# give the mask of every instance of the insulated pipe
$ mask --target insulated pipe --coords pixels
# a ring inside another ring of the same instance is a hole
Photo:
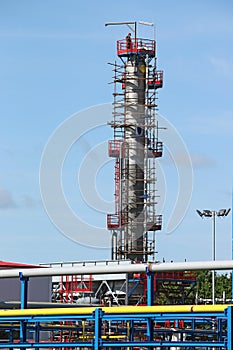
[[[4,270],[0,270],[0,278],[12,278],[19,277],[20,272],[24,277],[32,277],[55,276],[63,276],[74,275],[107,274],[130,273],[136,273],[134,272],[142,273],[146,271],[147,264],[130,264],[128,265],[120,264],[118,265],[106,265],[100,266],[96,265],[90,266],[83,266],[61,267],[52,267],[25,269]]]
[[[147,314],[160,313],[158,314],[167,313],[188,313],[192,312],[205,313],[214,313],[223,312],[227,307],[232,305],[225,304],[223,305],[176,305],[154,306],[129,306],[107,307],[100,308],[105,314]],[[36,309],[6,310],[0,310],[0,318],[5,317],[37,316],[41,316],[70,315],[91,315],[98,308],[94,307],[83,307],[77,308],[51,308]]]
[[[145,72],[146,74],[145,60],[136,56],[127,62],[125,66],[125,75],[126,79],[125,84],[125,116],[124,141],[128,148],[127,166],[125,170],[127,179],[127,185],[123,194],[123,207],[121,210],[127,210],[126,239],[126,244],[127,255],[126,257],[139,262],[143,261],[144,215],[143,211],[144,207],[143,194],[144,196],[144,156],[145,134]]]
[[[231,270],[233,267],[233,261],[231,260],[223,260],[218,261],[214,260],[216,261],[209,261],[187,262],[167,263],[163,263],[155,264],[157,263],[148,264],[148,269],[150,272],[165,271],[189,271],[210,270]]]
[[[0,270],[0,278],[14,278],[19,277],[20,272],[25,277],[34,277],[53,276],[72,275],[107,274],[130,273],[138,273],[155,272],[184,271],[213,270],[233,270],[233,260],[223,260],[221,261],[211,261],[189,262],[167,263],[148,263],[140,264],[142,263],[125,265],[124,264],[114,265],[109,264],[109,265],[100,266],[96,265],[92,266],[80,266],[66,267],[40,268],[24,269],[4,270]]]

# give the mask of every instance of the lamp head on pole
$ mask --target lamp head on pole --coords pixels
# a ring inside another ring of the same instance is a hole
[[[206,209],[202,211],[198,210],[196,210],[197,213],[201,218],[206,217],[212,217],[216,215],[219,217],[223,217],[228,215],[230,213],[231,209],[232,208],[227,208],[229,209],[221,209],[218,211],[213,211]]]
[[[201,218],[206,217],[212,217],[214,212],[210,210],[204,209],[206,210],[200,211],[201,210],[196,210],[198,214]]]
[[[217,212],[217,216],[227,216],[230,212],[231,209],[230,208],[228,209],[221,209]]]
[[[201,211],[197,209],[196,211],[198,215],[202,218],[203,218],[203,214],[204,215]]]

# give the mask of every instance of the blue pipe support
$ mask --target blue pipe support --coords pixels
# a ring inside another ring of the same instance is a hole
[[[13,330],[12,328],[9,332],[9,342],[13,344],[14,338]]]
[[[147,322],[147,330],[146,337],[147,335],[147,340],[151,342],[152,340],[153,342],[153,335],[154,325],[154,321],[152,319],[148,319]],[[151,348],[147,348],[148,350]]]
[[[25,349],[30,348],[34,349],[39,347],[40,348],[69,348],[89,348],[93,349],[93,345],[89,342],[71,342],[73,343],[65,342],[57,342],[55,343],[51,342],[45,343],[31,343],[21,344],[19,347]],[[174,347],[174,342],[146,342],[148,341],[140,342],[107,342],[103,341],[101,349],[103,348],[120,347],[128,348],[129,347],[146,347],[151,348],[165,346],[170,348]],[[185,346],[184,342],[179,342],[175,343],[175,347],[186,347],[186,350],[190,348],[194,349],[198,346],[198,349],[203,348],[213,349],[213,347],[218,347],[218,349],[226,349],[226,348],[223,342],[219,343],[207,342],[198,342],[198,344],[195,342],[188,342]],[[7,348],[14,349],[18,346],[15,344],[8,344]],[[6,344],[0,344],[0,348],[6,349]],[[231,350],[228,347],[227,350]]]
[[[148,268],[149,267],[146,267],[147,283],[147,304],[148,306],[152,306],[154,303],[154,299],[153,301],[154,295],[154,273],[150,272]]]
[[[21,309],[25,309],[27,308],[28,294],[28,283],[29,279],[28,277],[24,277],[22,272],[20,272],[19,275],[20,280],[21,284]]]
[[[134,312],[121,313],[119,306],[119,313],[112,312],[110,307],[108,313],[99,308],[95,309],[92,314],[74,314],[70,315],[66,314],[47,315],[46,314],[36,315],[36,309],[34,314],[30,311],[30,315],[24,315],[20,312],[20,316],[0,316],[0,326],[5,326],[5,330],[11,329],[12,324],[15,330],[20,329],[19,321],[25,325],[25,337],[29,331],[35,335],[35,343],[28,342],[26,338],[20,337],[18,344],[14,343],[12,339],[0,344],[0,348],[13,348],[15,347],[24,349],[28,347],[36,349],[50,347],[56,348],[61,347],[73,348],[78,347],[86,347],[98,350],[101,348],[118,347],[145,347],[149,349],[157,346],[178,347],[193,347],[194,349],[199,347],[210,348],[216,347],[220,349],[232,350],[233,338],[233,306],[226,307],[226,309],[218,312],[186,312],[172,313],[166,312],[162,313],[156,312],[146,313]],[[76,340],[73,342],[40,342],[40,331],[52,330],[55,326],[55,331],[73,329],[76,335]],[[82,329],[82,321],[86,322],[91,320],[90,330],[91,337],[79,338],[79,330]],[[111,328],[107,329],[105,334],[101,333],[102,327],[111,319]],[[170,320],[178,328],[174,330],[172,324],[169,328],[165,328],[165,321]],[[172,334],[179,334],[180,338],[176,341],[168,340]],[[111,329],[119,339],[112,338],[109,332]],[[216,318],[216,329],[212,328],[212,320]],[[179,320],[183,320],[185,326],[180,326]],[[127,335],[127,324],[128,319],[130,329]],[[184,334],[186,334],[186,339],[181,340]],[[69,324],[64,324],[65,321],[69,321]],[[60,325],[58,321],[62,321]],[[209,326],[207,330],[205,326]],[[156,327],[154,327],[156,321]]]
[[[20,280],[21,284],[21,309],[25,309],[27,308],[28,294],[28,282],[29,278],[23,276],[22,272],[20,272],[19,275]],[[21,320],[20,323],[20,342],[22,343],[26,342],[26,332],[27,332],[26,328],[26,324],[24,320]]]
[[[101,330],[102,320],[103,312],[100,308],[96,308],[94,312],[93,313],[95,325],[94,326],[94,333],[93,348],[94,350],[98,350],[102,347]]]
[[[40,324],[39,322],[35,322],[35,342],[38,343],[39,343],[40,337]],[[39,347],[36,347],[38,348],[34,348],[37,350],[39,350]]]
[[[127,321],[127,336],[129,340],[129,341],[133,341],[134,337],[134,324],[132,320],[128,320],[130,321]],[[133,347],[128,347],[128,349],[133,350]]]

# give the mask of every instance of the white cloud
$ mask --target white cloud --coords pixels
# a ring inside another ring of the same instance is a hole
[[[36,199],[31,196],[27,194],[23,195],[21,200],[17,201],[14,198],[12,194],[9,190],[2,188],[0,188],[0,210],[11,209],[18,209],[23,208],[32,209],[37,207],[42,204],[40,199]]]
[[[216,164],[215,161],[206,155],[204,154],[193,154],[191,156],[193,167],[197,168],[210,167],[214,166]]]
[[[41,201],[34,198],[28,195],[24,195],[23,197],[22,206],[23,206],[29,209],[37,207],[40,203],[41,205]]]
[[[192,165],[194,168],[201,168],[212,167],[216,165],[216,164],[215,160],[208,156],[209,155],[199,153],[195,153],[190,155],[191,159]],[[187,165],[187,161],[186,161],[183,153],[176,153],[176,163],[175,161],[176,166],[185,166]],[[170,166],[173,164],[174,160],[170,157],[166,156],[167,157],[163,159],[163,163],[168,165]]]
[[[17,206],[15,200],[13,198],[11,193],[7,190],[3,188],[0,188],[0,209],[4,209],[15,208]]]

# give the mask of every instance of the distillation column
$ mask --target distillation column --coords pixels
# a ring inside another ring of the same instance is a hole
[[[115,158],[115,214],[107,214],[107,227],[112,233],[112,258],[118,260],[130,259],[137,262],[148,261],[153,261],[155,257],[155,231],[161,230],[161,215],[156,215],[155,164],[155,159],[162,156],[162,142],[158,140],[158,125],[155,112],[157,95],[157,89],[163,86],[163,72],[156,69],[155,48],[155,40],[134,38],[129,48],[128,41],[124,39],[117,42],[117,53],[124,65],[114,64],[114,87],[113,120],[109,123],[114,130],[114,140],[109,141],[109,156]]]
[[[125,233],[126,249],[128,253],[128,258],[141,261],[143,253],[144,212],[144,195],[145,191],[144,184],[144,157],[145,135],[144,119],[145,117],[145,75],[146,71],[145,62],[143,57],[134,56],[133,58],[126,63],[125,72],[125,119],[124,146],[127,150],[127,154],[124,172],[125,170],[127,185],[122,192],[122,202],[125,208],[122,208],[125,214],[127,223]]]

